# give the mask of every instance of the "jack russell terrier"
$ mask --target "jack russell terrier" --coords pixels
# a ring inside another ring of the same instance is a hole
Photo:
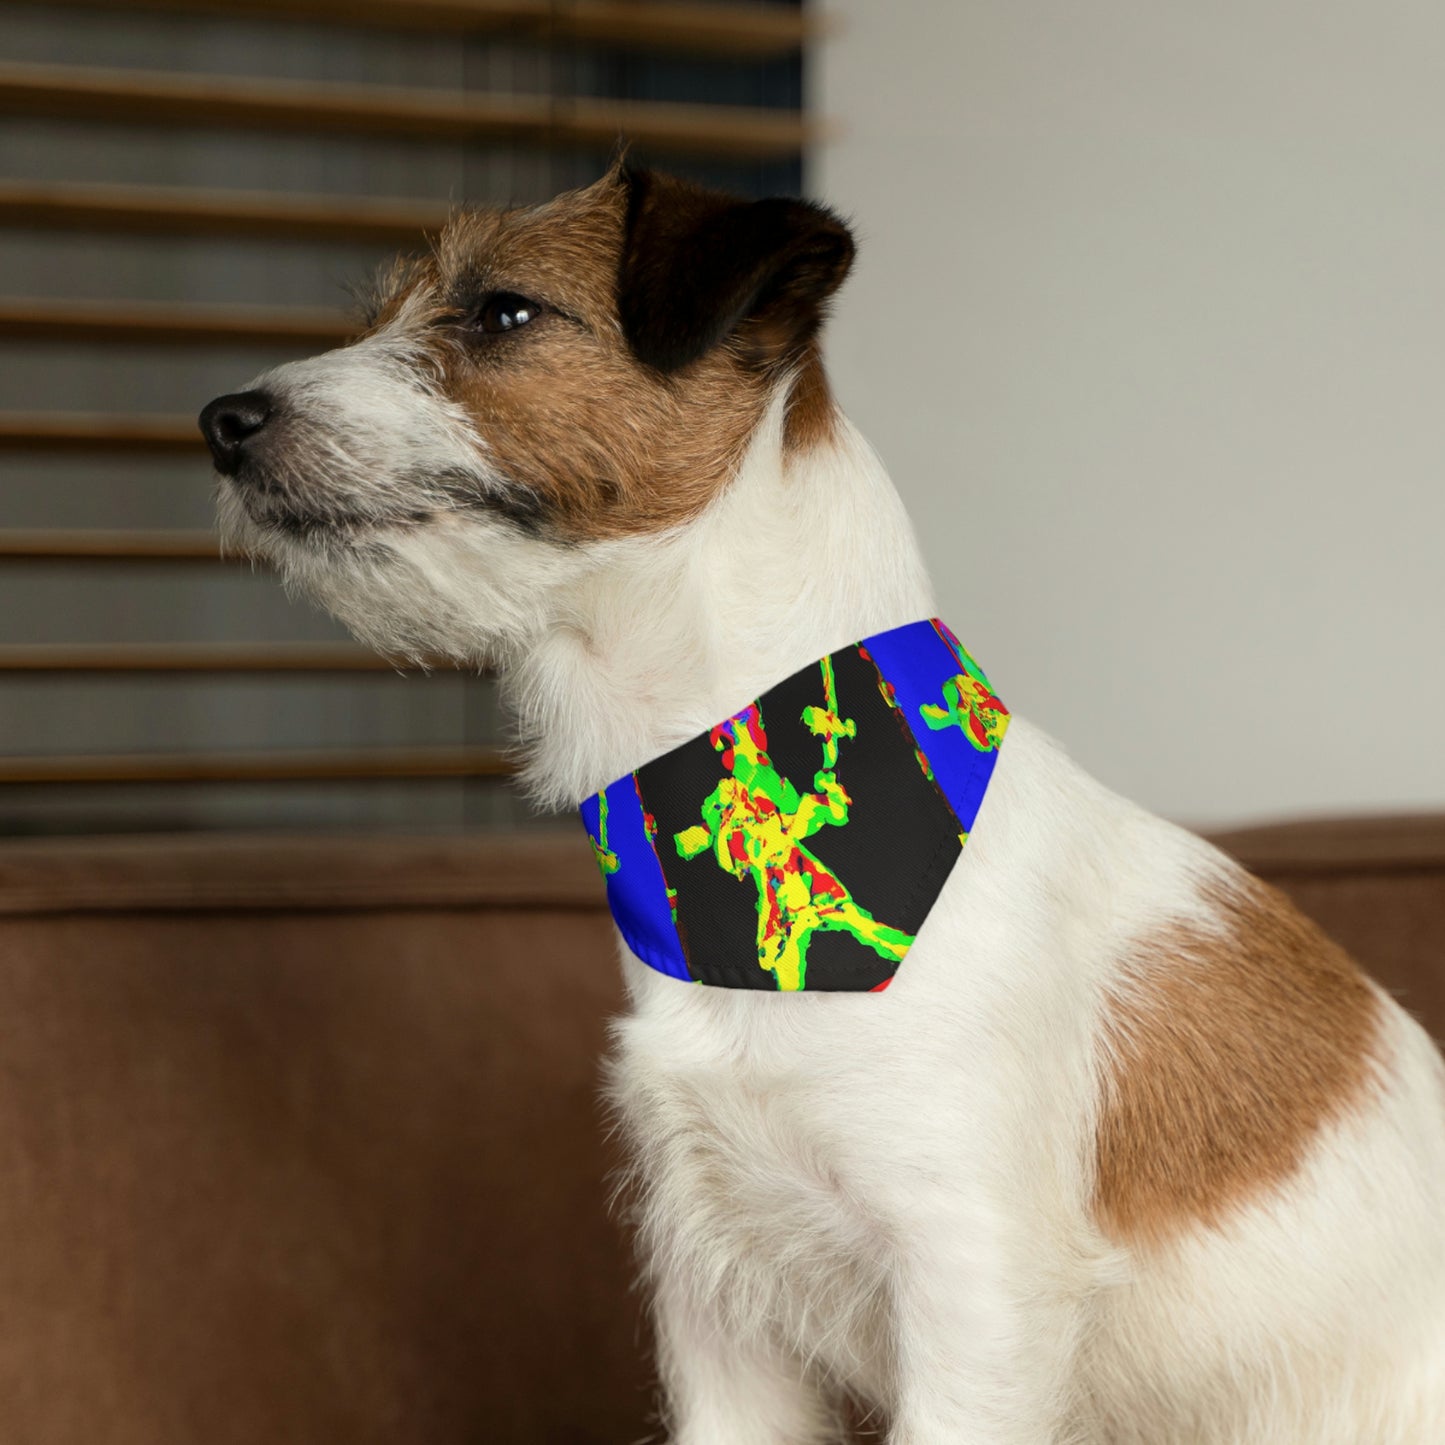
[[[610,1093],[629,1140],[669,1429],[676,1445],[801,1445],[838,1439],[845,1409],[873,1409],[894,1445],[1428,1445],[1445,1440],[1445,1075],[1426,1033],[1289,904],[1202,841],[1107,792],[1005,705],[941,620],[909,522],[877,456],[833,405],[817,335],[855,248],[837,215],[795,199],[746,202],[620,163],[597,184],[530,209],[458,213],[432,252],[389,273],[362,338],[323,356],[279,367],[201,413],[218,472],[222,531],[389,655],[495,665],[521,730],[527,784],[544,804],[580,806],[619,922],[631,1011],[616,1024]]]

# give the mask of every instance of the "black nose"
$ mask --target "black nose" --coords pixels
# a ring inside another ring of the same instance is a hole
[[[246,443],[264,428],[272,413],[272,398],[266,393],[258,390],[220,396],[208,404],[200,413],[199,424],[218,470],[225,475],[233,475],[240,468]]]

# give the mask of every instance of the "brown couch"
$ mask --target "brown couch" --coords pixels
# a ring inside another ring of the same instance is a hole
[[[624,1240],[603,1209],[609,1160],[595,1096],[607,1016],[619,1007],[619,977],[599,884],[583,839],[571,833],[522,839],[159,838],[0,843],[0,1439],[20,1445],[459,1445],[637,1441],[653,1429],[646,1343]],[[1440,1033],[1445,1033],[1445,818],[1304,824],[1232,834],[1221,841],[1289,891]]]

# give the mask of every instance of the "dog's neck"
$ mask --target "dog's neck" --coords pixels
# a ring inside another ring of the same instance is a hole
[[[703,515],[671,535],[598,546],[593,567],[559,597],[548,629],[505,673],[504,684],[526,751],[525,781],[540,801],[553,806],[573,806],[602,786],[728,716],[770,686],[841,644],[932,614],[932,591],[907,517],[877,455],[841,415],[827,440],[796,454],[784,445],[781,396],[758,429],[735,479]]]

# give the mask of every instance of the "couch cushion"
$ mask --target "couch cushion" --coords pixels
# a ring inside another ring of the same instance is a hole
[[[0,1417],[5,1437],[41,1445],[254,1445],[258,1442],[613,1442],[637,1439],[650,1409],[648,1369],[627,1247],[603,1208],[610,1165],[596,1098],[606,1019],[621,1003],[614,944],[589,852],[572,833],[562,844],[314,840],[119,840],[0,848],[0,1238]]]
[[[612,1156],[596,1100],[606,1021],[623,1004],[612,932],[591,852],[573,829],[551,838],[220,837],[79,839],[0,843],[0,1413],[4,1437],[36,1445],[318,1445],[632,1442],[650,1433],[649,1354],[625,1239],[604,1208]],[[1294,896],[1440,1033],[1445,1031],[1445,819],[1291,825],[1232,834],[1219,840]]]

